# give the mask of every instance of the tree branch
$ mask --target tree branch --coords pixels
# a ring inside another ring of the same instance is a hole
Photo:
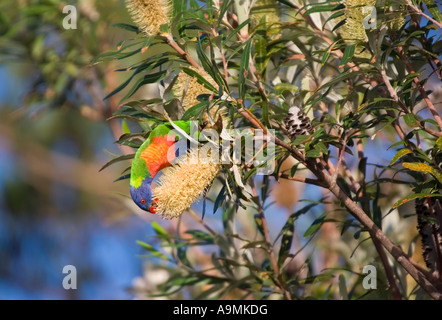
[[[442,28],[442,23],[437,21],[430,16],[426,14],[417,7],[409,0],[406,1],[408,7],[418,14],[424,17],[430,21],[438,27],[439,29]]]

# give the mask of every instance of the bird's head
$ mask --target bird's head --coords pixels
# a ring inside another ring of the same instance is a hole
[[[146,178],[138,188],[133,187],[135,186],[130,186],[130,190],[131,196],[133,200],[140,208],[153,214],[156,213],[156,199],[152,199],[152,192],[151,185],[153,178]]]

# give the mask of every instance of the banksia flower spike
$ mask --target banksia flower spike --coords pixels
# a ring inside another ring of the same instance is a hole
[[[369,12],[364,12],[364,6],[375,6],[377,0],[345,0],[344,3],[346,7],[346,10],[344,15],[336,19],[338,23],[345,19],[346,20],[345,24],[341,26],[338,30],[338,32],[344,40],[348,43],[353,43],[359,41],[366,42],[367,40],[366,30],[363,22],[365,18],[369,15]],[[363,46],[357,44],[355,54],[356,57],[365,58],[370,58],[371,55],[369,51],[365,50]]]
[[[205,158],[201,159],[199,156],[199,149],[191,149],[187,154],[180,157],[175,165],[164,170],[162,175],[159,180],[159,185],[153,191],[153,197],[157,199],[156,214],[165,219],[170,219],[178,217],[187,209],[206,191],[218,174],[221,168],[221,164],[213,162],[213,159]]]
[[[212,94],[213,92],[208,89],[203,85],[198,82],[197,78],[190,76],[183,71],[181,71],[178,76],[177,80],[173,88],[174,95],[182,100],[182,104],[185,111],[186,111],[196,104],[200,103],[197,98],[199,96],[205,94]],[[219,115],[224,113],[219,111],[216,107],[210,109],[210,115],[215,123]],[[203,74],[204,78],[217,89],[218,86],[210,77]],[[203,114],[203,121],[208,122],[208,118],[207,114]],[[195,72],[200,72],[194,68],[192,68]]]
[[[183,71],[182,70],[179,74],[176,82],[173,89],[174,93],[178,98],[182,99],[183,108],[186,110],[199,103],[197,99],[198,96],[204,94],[211,94],[212,92],[203,85],[197,82],[197,78],[190,76]],[[216,83],[208,77],[204,77],[208,82],[217,87]],[[192,70],[197,71],[193,67]]]
[[[275,0],[257,0],[255,3],[251,13],[251,22],[252,26],[256,26],[260,24],[263,18],[267,24],[270,25],[276,24],[281,22],[281,12],[279,7],[279,3]],[[278,34],[280,30],[279,26],[270,28],[270,35],[274,35]]]
[[[296,106],[294,106],[289,109],[287,118],[285,119],[285,123],[287,130],[288,134],[291,139],[295,139],[298,135],[311,135],[314,131],[311,125],[310,119],[307,116],[302,109]]]
[[[172,14],[173,8],[170,0],[126,0],[126,5],[131,16],[134,22],[137,24],[141,31],[145,32],[148,35],[156,35],[161,33],[161,26],[169,23]]]

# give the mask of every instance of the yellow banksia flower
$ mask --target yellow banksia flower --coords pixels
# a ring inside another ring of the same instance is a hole
[[[176,164],[163,170],[163,173],[159,180],[157,187],[153,189],[153,198],[157,199],[156,214],[165,219],[170,219],[178,217],[196,201],[206,190],[211,184],[221,170],[221,165],[218,160],[216,163],[209,157],[203,157],[197,148],[190,150],[187,154],[182,156],[178,159]]]
[[[406,12],[402,10],[398,9],[396,10],[393,9],[388,17],[387,24],[389,30],[394,32],[400,30],[404,24],[405,22],[405,18]]]
[[[346,18],[345,24],[338,29],[338,32],[344,40],[348,43],[352,43],[355,41],[361,41],[365,42],[368,40],[367,37],[365,27],[363,23],[364,19],[371,13],[367,12],[364,13],[364,6],[375,6],[377,0],[345,0],[344,3],[346,7],[346,10],[344,15],[336,19],[337,24]],[[368,50],[364,50],[364,47],[358,44],[355,49],[355,56],[362,58],[370,58],[371,54]]]
[[[212,94],[213,92],[208,89],[203,85],[198,82],[197,78],[191,76],[187,74],[183,71],[181,71],[178,76],[177,80],[173,88],[174,95],[181,100],[182,100],[182,104],[185,111],[189,109],[200,102],[197,97],[204,94]],[[210,109],[210,115],[215,123],[219,115],[224,113],[223,112],[219,112],[217,107],[215,107]],[[219,86],[208,76],[204,76],[205,80],[206,80],[216,88]],[[203,115],[203,121],[209,122],[207,113]],[[191,68],[195,71],[201,73],[194,68]]]
[[[126,0],[126,5],[131,16],[134,22],[137,24],[141,31],[145,32],[148,35],[156,35],[161,33],[161,26],[170,22],[171,17],[173,9],[172,5],[170,0]]]
[[[251,17],[251,25],[256,26],[261,23],[263,17],[268,25],[273,25],[281,22],[281,11],[279,7],[279,3],[275,0],[257,0],[252,10]],[[279,33],[280,27],[277,25],[271,27],[269,31],[269,35],[275,35]]]

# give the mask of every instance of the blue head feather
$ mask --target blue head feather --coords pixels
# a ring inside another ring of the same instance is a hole
[[[133,201],[142,209],[148,212],[152,204],[152,193],[151,184],[153,180],[154,179],[149,177],[149,178],[144,179],[141,185],[137,188],[133,187],[135,186],[130,186],[130,191]]]

